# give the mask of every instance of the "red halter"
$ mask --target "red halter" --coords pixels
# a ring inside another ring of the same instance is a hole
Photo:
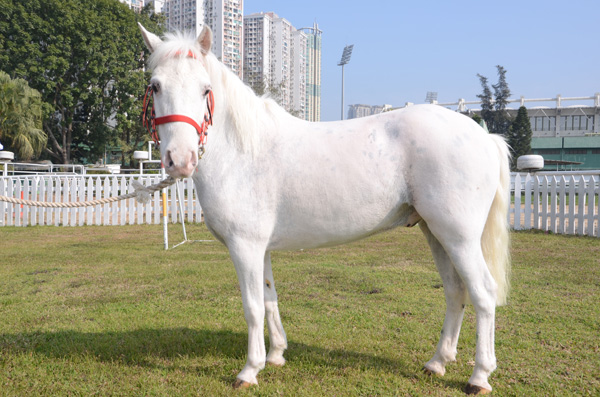
[[[159,146],[159,139],[156,126],[163,124],[174,122],[184,122],[193,126],[196,130],[199,136],[199,146],[203,147],[206,142],[208,133],[208,127],[213,124],[214,100],[214,96],[212,90],[208,90],[206,94],[207,108],[202,124],[199,125],[196,121],[189,117],[184,115],[168,115],[156,118],[153,102],[150,114],[148,110],[153,94],[152,86],[148,85],[144,98],[143,107],[143,124],[148,130],[157,147]],[[187,56],[196,59],[192,51],[189,51]],[[179,52],[174,55],[180,55]]]

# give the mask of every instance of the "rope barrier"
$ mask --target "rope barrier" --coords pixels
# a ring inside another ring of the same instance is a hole
[[[115,197],[94,200],[81,202],[71,202],[63,203],[36,201],[20,199],[0,195],[0,201],[24,205],[51,208],[73,208],[99,205],[131,198],[135,198],[139,203],[147,203],[150,199],[152,193],[167,187],[175,183],[176,179],[169,176],[157,184],[146,187],[137,181],[133,180],[132,185],[135,190],[133,192]]]

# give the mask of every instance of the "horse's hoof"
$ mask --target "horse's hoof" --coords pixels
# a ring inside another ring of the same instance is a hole
[[[238,378],[233,384],[233,388],[236,389],[240,389],[249,388],[252,384]]]
[[[424,366],[422,370],[423,372],[424,373],[429,376],[434,376],[443,377],[445,374],[445,369],[443,368],[442,367],[441,371],[436,371],[425,366]]]
[[[491,390],[486,389],[482,387],[470,384],[467,384],[465,388],[465,393],[471,395],[479,395],[490,394]]]
[[[285,358],[281,357],[277,358],[274,358],[266,361],[268,365],[269,365],[277,367],[282,367],[284,366],[286,362]]]
[[[285,365],[285,361],[281,362],[270,362],[270,361],[266,363],[269,365],[275,367],[283,367]]]

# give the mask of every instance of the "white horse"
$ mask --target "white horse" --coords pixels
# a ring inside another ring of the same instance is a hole
[[[153,91],[156,117],[173,116],[159,125],[161,158],[168,174],[175,177],[193,177],[207,227],[228,249],[238,275],[249,336],[247,364],[236,377],[235,388],[257,384],[257,375],[266,363],[283,366],[287,340],[280,318],[270,256],[270,251],[331,246],[346,243],[399,226],[413,226],[418,223],[427,239],[443,283],[447,306],[441,337],[433,358],[424,365],[426,373],[444,375],[447,362],[454,361],[465,305],[470,298],[476,312],[477,338],[475,368],[466,388],[468,394],[492,391],[487,379],[496,366],[494,347],[495,305],[505,303],[509,286],[509,267],[507,214],[509,173],[507,144],[500,138],[488,133],[468,117],[435,105],[419,105],[365,118],[336,122],[311,123],[291,116],[270,99],[258,97],[211,53],[212,33],[206,26],[197,38],[176,34],[167,35],[164,41],[140,26],[145,42],[151,53],[148,65],[153,72],[149,87]],[[200,124],[214,92],[214,110],[204,119],[213,121],[204,155],[199,159]],[[264,328],[265,315],[270,339],[270,351],[265,353]]]

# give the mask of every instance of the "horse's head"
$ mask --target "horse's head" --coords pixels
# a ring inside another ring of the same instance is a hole
[[[212,106],[213,100],[210,79],[205,67],[206,57],[210,50],[212,41],[212,31],[205,25],[197,39],[186,40],[181,37],[171,36],[171,40],[162,41],[159,37],[147,31],[143,26],[139,25],[146,45],[152,54],[149,63],[152,70],[152,75],[146,96],[153,96],[155,117],[151,125],[157,129],[160,142],[161,160],[168,174],[174,177],[190,177],[198,165],[199,147],[203,144],[207,127],[212,121]]]

